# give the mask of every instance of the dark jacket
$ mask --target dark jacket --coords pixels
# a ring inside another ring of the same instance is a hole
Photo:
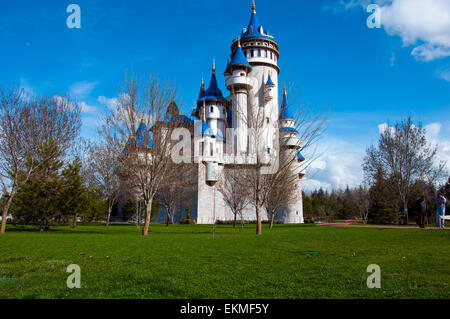
[[[427,214],[428,208],[428,204],[426,200],[424,201],[424,205],[422,205],[422,201],[420,199],[416,201],[416,210],[418,214]]]

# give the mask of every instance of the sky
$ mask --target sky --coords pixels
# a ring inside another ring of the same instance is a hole
[[[308,168],[304,186],[307,191],[322,187],[328,190],[358,185],[363,177],[361,165],[367,147],[377,142],[381,130],[409,116],[426,127],[429,140],[438,145],[438,159],[450,161],[450,0],[280,0],[276,1],[256,0],[258,19],[280,45],[280,85],[293,85],[300,91],[303,104],[328,118],[328,127],[317,148],[318,159]],[[190,114],[198,95],[201,78],[209,79],[213,57],[216,61],[219,84],[223,93],[227,93],[222,72],[230,55],[230,44],[248,24],[251,12],[251,0],[130,0],[126,1],[112,0],[47,0],[43,1],[21,0],[10,1],[0,0],[0,86],[22,85],[27,91],[45,94],[70,94],[82,103],[82,136],[94,138],[103,113],[113,105],[126,74],[133,72],[143,77],[151,73],[177,87],[177,103],[185,114]],[[81,11],[81,28],[68,28],[66,22],[70,14],[65,11],[70,4],[77,4]],[[371,3],[379,5],[380,28],[369,28],[367,6]]]

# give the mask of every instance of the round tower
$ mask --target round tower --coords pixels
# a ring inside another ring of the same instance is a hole
[[[284,222],[289,223],[303,223],[303,214],[302,195],[301,180],[303,176],[301,162],[305,160],[299,150],[301,144],[301,140],[298,136],[299,133],[295,127],[295,123],[294,114],[287,100],[287,93],[285,87],[284,90],[279,119],[280,152],[280,162],[291,162],[290,166],[296,176],[296,180],[293,187],[294,187],[293,197],[290,203],[284,210]]]
[[[272,142],[273,130],[268,127],[276,127],[278,116],[278,75],[280,71],[277,62],[279,58],[279,46],[272,35],[270,35],[268,31],[264,29],[257,16],[255,3],[253,1],[251,17],[249,24],[241,33],[240,38],[236,39],[232,42],[231,51],[234,53],[240,46],[246,59],[252,68],[249,76],[252,82],[252,87],[249,93],[249,97],[248,112],[261,112],[261,109],[257,110],[256,108],[264,107],[264,119],[268,130],[261,135],[265,140],[260,144],[268,149],[273,149],[273,140]],[[271,93],[274,93],[269,100],[267,97],[266,83],[271,84]]]
[[[236,152],[241,154],[247,152],[248,145],[248,123],[247,119],[248,113],[248,95],[253,87],[253,85],[249,75],[252,70],[252,68],[245,57],[240,44],[238,40],[238,44],[235,50],[230,63],[229,62],[225,73],[227,89],[231,92],[232,112],[232,127],[237,130],[234,142]]]
[[[213,59],[213,64],[211,77],[208,89],[204,89],[203,79],[197,106],[197,114],[200,106],[204,106],[206,122],[215,135],[217,147],[215,151],[218,155],[219,158],[222,158],[226,134],[225,127],[226,127],[227,113],[226,111],[228,104],[217,84],[215,62]]]

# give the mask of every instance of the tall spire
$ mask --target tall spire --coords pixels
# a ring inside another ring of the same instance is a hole
[[[216,71],[215,66],[215,60],[213,57],[213,62],[212,71],[214,75],[215,73],[215,69]]]
[[[294,116],[292,110],[288,104],[287,98],[287,94],[286,87],[284,87],[284,89],[281,107],[281,112],[279,118],[280,119],[294,119]]]
[[[255,1],[253,0],[252,5],[252,13],[256,13],[256,8]]]

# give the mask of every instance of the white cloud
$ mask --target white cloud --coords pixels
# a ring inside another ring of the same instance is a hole
[[[307,168],[303,186],[306,192],[321,188],[329,190],[336,189],[343,189],[347,186],[352,187],[359,185],[363,177],[361,164],[362,164],[364,153],[364,148],[358,149],[353,145],[344,141],[328,138],[325,145],[321,147],[320,151],[322,155]]]
[[[84,102],[79,102],[79,104],[81,108],[81,112],[84,113],[94,113],[96,110],[97,109],[93,106],[88,105]]]
[[[116,109],[117,106],[119,102],[118,98],[108,98],[104,96],[99,96],[97,99],[98,102],[108,107],[108,109],[112,110]]]
[[[450,67],[446,68],[444,68],[437,71],[436,73],[437,77],[442,79],[448,82],[450,82]]]
[[[450,163],[450,136],[446,136],[441,132],[442,124],[435,122],[437,123],[432,123],[425,126],[427,140],[433,145],[437,145],[437,153],[436,155],[437,161],[445,161],[447,164],[447,171]]]
[[[362,165],[365,154],[365,147],[355,145],[349,141],[340,140],[329,138],[324,138],[325,145],[320,148],[320,154],[323,154],[306,169],[306,173],[303,184],[304,191],[309,192],[321,188],[331,191],[333,189],[343,189],[347,186],[352,187],[357,186],[363,181],[363,174]],[[446,161],[448,170],[450,162],[450,136],[446,132],[442,132],[442,123],[435,122],[425,126],[427,140],[433,145],[438,145],[436,157],[438,161]],[[390,126],[386,122],[378,125],[379,134],[387,130],[395,130]]]
[[[98,85],[98,82],[94,82],[82,81],[83,82],[78,82],[73,84],[69,89],[72,96],[80,98],[84,97],[90,94],[94,88]]]
[[[389,35],[400,36],[405,46],[413,46],[411,53],[417,60],[428,61],[450,56],[450,0],[374,0],[370,2],[376,3],[380,6],[381,20],[381,24]],[[332,11],[336,12],[348,10],[360,6],[365,9],[369,3],[367,0],[341,0],[332,7],[336,7]]]

